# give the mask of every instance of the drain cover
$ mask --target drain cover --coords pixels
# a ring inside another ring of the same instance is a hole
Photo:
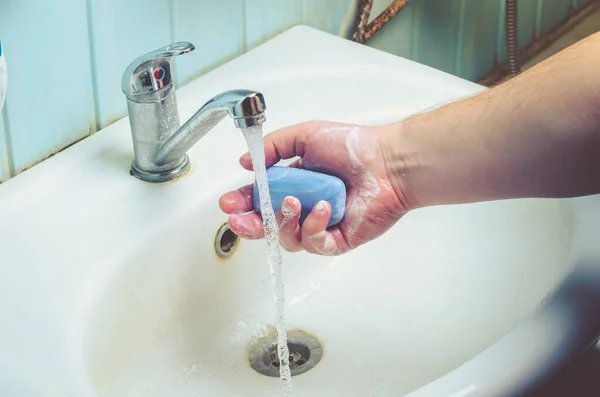
[[[319,341],[314,337],[302,331],[288,331],[288,345],[290,357],[289,358],[291,374],[293,376],[301,374],[313,368],[321,360],[323,353],[323,348]],[[280,364],[277,352],[277,336],[275,332],[271,334],[259,339],[252,344],[249,357],[252,368],[263,375],[274,377],[279,377],[279,368]]]

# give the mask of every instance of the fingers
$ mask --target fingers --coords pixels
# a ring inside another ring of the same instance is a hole
[[[324,201],[319,201],[305,220],[302,226],[302,247],[309,253],[324,255],[336,255],[340,253],[335,239],[332,233],[327,231],[327,226],[331,216],[331,208],[328,202]]]
[[[301,203],[295,197],[286,197],[283,202],[280,210],[276,216],[276,219],[279,226],[279,239],[282,246],[286,251],[292,252],[302,250],[301,235],[301,229],[299,225],[299,220],[301,213]]]
[[[337,255],[342,252],[336,241],[335,232],[330,232],[326,230],[331,214],[331,206],[325,201],[321,201],[317,203],[300,228],[298,223],[301,212],[301,203],[296,199],[292,197],[286,197],[282,204],[281,210],[277,215],[277,220],[279,227],[279,238],[282,245],[289,252],[299,251],[303,249],[311,253],[323,255]]]
[[[219,205],[222,211],[227,214],[232,214],[228,220],[229,227],[234,233],[242,237],[250,239],[259,239],[264,237],[264,232],[262,219],[259,214],[253,211],[253,185],[250,184],[233,191],[226,193],[219,198]]]
[[[285,197],[280,210],[276,216],[276,220],[279,228],[279,239],[284,250],[292,252],[304,250],[310,253],[322,255],[338,255],[348,250],[339,228],[335,228],[330,231],[326,229],[331,216],[331,208],[328,202],[323,201],[318,202],[300,227],[299,220],[301,213],[301,203],[295,197]],[[228,221],[229,227],[235,234],[248,239],[264,239],[263,221],[260,215],[252,210],[252,185],[248,185],[222,196],[219,202],[221,209],[225,212],[231,214]]]
[[[316,127],[319,123],[312,121],[294,125],[280,129],[269,134],[264,137],[265,159],[266,167],[270,167],[282,159],[286,159],[298,156],[303,156],[307,137]],[[251,155],[247,152],[240,159],[240,163],[245,169],[252,170]]]
[[[260,239],[264,237],[263,221],[259,214],[254,212],[240,215],[236,214],[230,216],[228,222],[230,229],[237,235],[249,239]]]
[[[220,197],[219,202],[220,209],[227,214],[236,214],[245,213],[253,210],[253,185],[249,184],[238,189],[224,194]]]

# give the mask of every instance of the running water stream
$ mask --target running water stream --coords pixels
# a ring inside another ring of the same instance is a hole
[[[242,129],[250,152],[254,171],[259,193],[261,213],[263,219],[265,239],[267,247],[267,256],[272,278],[272,285],[274,297],[275,321],[278,338],[278,355],[280,362],[280,377],[282,386],[286,396],[290,396],[292,392],[291,374],[289,364],[289,352],[287,344],[287,333],[285,325],[284,306],[284,287],[282,269],[281,247],[279,241],[279,233],[269,191],[266,170],[262,125]]]

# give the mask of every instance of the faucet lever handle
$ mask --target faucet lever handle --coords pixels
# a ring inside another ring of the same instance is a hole
[[[125,69],[122,79],[122,90],[125,95],[131,99],[142,102],[160,100],[160,96],[152,93],[161,92],[163,88],[172,86],[172,71],[171,57],[181,55],[189,52],[195,49],[194,45],[188,42],[176,42],[152,51],[137,58]]]
[[[168,57],[181,55],[190,52],[195,49],[194,45],[188,42],[179,42],[173,43],[155,50],[139,58],[140,59],[145,58],[148,60],[155,58]]]

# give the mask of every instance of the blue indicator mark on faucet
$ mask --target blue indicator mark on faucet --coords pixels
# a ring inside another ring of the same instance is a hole
[[[2,44],[0,40],[0,56],[2,56]]]

